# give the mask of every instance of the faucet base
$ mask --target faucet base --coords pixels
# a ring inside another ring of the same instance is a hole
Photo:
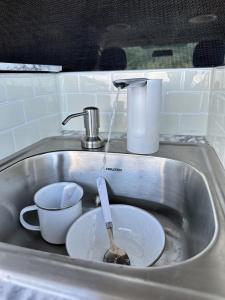
[[[81,142],[82,148],[89,149],[96,149],[104,147],[105,142],[98,137],[99,136],[95,137],[88,137],[84,136],[86,137],[82,138]]]

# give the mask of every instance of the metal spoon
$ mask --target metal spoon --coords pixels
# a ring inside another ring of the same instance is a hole
[[[104,218],[108,235],[110,243],[110,247],[106,252],[104,256],[103,261],[108,263],[112,263],[124,265],[130,265],[130,260],[126,252],[115,244],[113,236],[113,226],[110,209],[107,190],[105,179],[102,177],[98,177],[97,180],[97,186],[100,199],[102,207],[103,213]]]

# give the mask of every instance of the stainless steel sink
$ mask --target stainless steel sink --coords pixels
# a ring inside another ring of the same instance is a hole
[[[28,281],[34,278],[36,282],[43,284],[61,281],[72,289],[77,291],[77,286],[83,286],[107,293],[110,289],[114,294],[123,292],[131,299],[142,285],[142,289],[153,295],[153,290],[160,287],[159,295],[167,295],[169,289],[176,300],[175,292],[187,291],[213,299],[215,295],[225,296],[225,288],[223,283],[225,279],[225,229],[224,214],[225,208],[224,201],[225,189],[224,184],[225,174],[213,150],[207,145],[191,145],[161,144],[159,152],[152,156],[135,155],[126,153],[124,141],[112,141],[107,160],[107,168],[105,172],[108,184],[111,203],[126,203],[140,207],[155,215],[164,228],[166,235],[166,247],[160,259],[151,268],[139,268],[120,266],[72,259],[68,256],[64,246],[53,246],[43,241],[38,232],[33,232],[23,229],[19,222],[19,213],[22,208],[33,203],[33,195],[38,189],[47,184],[60,181],[74,181],[82,185],[85,191],[83,202],[84,212],[95,208],[95,197],[97,193],[95,179],[102,165],[103,151],[83,151],[80,147],[80,143],[72,137],[58,137],[45,139],[1,162],[0,168],[0,269],[18,278]],[[35,214],[26,214],[32,223],[37,223],[37,218]],[[107,278],[120,288],[116,290],[108,284]],[[128,285],[131,291],[127,294]]]
[[[169,265],[184,261],[200,253],[209,245],[216,233],[216,217],[214,213],[213,204],[206,180],[202,174],[189,165],[178,161],[162,158],[129,154],[109,153],[107,159],[107,168],[105,172],[109,188],[110,203],[125,203],[141,207],[154,214],[163,226],[166,234],[166,247],[161,259],[155,264],[156,266]],[[23,160],[0,172],[0,189],[1,193],[0,210],[0,242],[11,244],[32,249],[67,255],[66,251],[64,246],[53,246],[44,241],[40,236],[39,232],[34,232],[23,229],[19,222],[19,213],[22,208],[33,203],[33,196],[36,191],[47,184],[59,181],[71,181],[79,183],[84,189],[85,193],[83,201],[84,212],[95,207],[95,199],[97,194],[96,185],[96,179],[102,166],[104,153],[96,152],[70,151],[60,151],[34,156]],[[31,222],[36,223],[35,216],[27,214],[28,218],[32,218]]]

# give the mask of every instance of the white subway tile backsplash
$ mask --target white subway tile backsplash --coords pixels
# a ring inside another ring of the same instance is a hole
[[[201,110],[202,98],[202,94],[199,92],[169,92],[165,95],[164,106],[164,112],[177,113],[199,113]]]
[[[49,74],[0,74],[0,139],[1,143],[0,152],[0,159],[12,153],[37,141],[41,138],[48,136],[61,134],[61,112],[60,95],[57,81],[58,81],[57,75]]]
[[[215,120],[216,123],[219,128],[221,128],[222,134],[225,135],[225,115],[223,114],[218,115],[214,116]]]
[[[86,107],[91,106],[95,106],[96,104],[96,98],[94,94],[79,94],[73,93],[75,94],[67,94],[66,96],[67,106],[68,112],[73,113],[75,113],[83,111],[83,108]]]
[[[7,101],[6,96],[6,89],[5,85],[1,83],[1,76],[0,78],[0,103]]]
[[[57,76],[56,78],[55,74],[38,74],[34,76],[33,80],[34,88],[35,96],[46,95],[53,93],[57,93],[58,91],[57,80]]]
[[[115,120],[112,128],[112,132],[125,132],[127,127],[127,120],[126,113],[117,113],[115,117]],[[100,131],[103,132],[108,132],[110,124],[112,113],[100,113]]]
[[[162,84],[164,93],[166,91],[172,90],[170,91],[175,91],[179,90],[183,88],[183,80],[184,72],[185,71],[177,69],[179,70],[166,70],[164,71],[160,70],[156,71],[152,71],[146,72],[144,77],[148,78],[149,79],[161,79],[163,80],[163,84]]]
[[[115,71],[110,74],[112,74],[112,78],[111,82],[112,81],[120,79],[124,79],[137,78],[143,78],[145,77],[145,73],[144,71],[140,71],[136,70],[134,71]]]
[[[5,79],[1,74],[0,80],[2,83],[6,88],[6,93],[8,101],[21,100],[25,99],[26,98],[32,98],[33,96],[33,89],[32,78],[31,76],[12,74],[13,75],[8,75]]]
[[[202,92],[201,104],[200,111],[202,113],[206,113],[206,115],[209,111],[209,104],[211,92],[209,91],[207,92]]]
[[[30,120],[38,119],[46,115],[47,113],[47,102],[45,101],[46,99],[42,97],[37,97],[30,100],[30,99],[25,100],[25,105],[24,103],[25,109],[25,113],[27,121],[32,121]]]
[[[212,141],[213,140],[214,140],[217,135],[218,137],[218,132],[216,119],[214,115],[210,114],[208,120],[208,140]]]
[[[222,137],[215,136],[213,142],[211,144],[214,148],[217,154],[220,159],[220,160],[224,167],[225,167],[225,140],[224,136]]]
[[[209,69],[188,69],[185,71],[184,88],[184,89],[190,91],[192,90],[197,91],[195,90],[202,91],[209,90],[210,88],[210,73]]]
[[[112,131],[115,132],[126,132],[127,128],[127,114],[125,113],[117,113],[115,117],[115,122],[114,122]]]
[[[78,74],[74,73],[70,73],[65,75],[64,74],[60,74],[59,76],[60,80],[60,89],[67,93],[76,92],[77,92],[79,88],[78,85]]]
[[[163,78],[163,103],[160,118],[160,133],[167,134],[182,134],[207,135],[207,121],[209,117],[208,125],[209,139],[217,149],[217,153],[224,153],[222,149],[225,123],[225,68],[216,69],[181,69],[102,72],[85,72],[53,74],[14,74],[0,75],[0,136],[5,143],[5,148],[0,151],[0,158],[14,151],[29,145],[46,136],[59,135],[62,129],[73,130],[84,130],[83,117],[72,119],[66,126],[61,127],[61,120],[72,113],[81,112],[85,106],[97,106],[100,110],[100,131],[108,131],[110,119],[117,90],[111,82],[116,79],[127,78],[146,77],[150,79]],[[125,89],[120,92],[113,131],[118,132],[126,132],[127,120],[127,93]],[[13,142],[12,133],[14,137],[15,146]],[[212,86],[210,90],[210,81]]]
[[[161,109],[163,112],[174,113],[179,113],[183,111],[182,100],[182,94],[178,93],[169,92],[171,93],[165,93],[164,98],[163,105]]]
[[[60,104],[60,99],[59,95],[55,94],[52,95],[42,96],[44,102],[46,103],[47,107],[47,113],[50,114],[55,114],[59,113],[61,109]]]
[[[102,112],[111,112],[113,109],[113,104],[116,98],[117,94],[116,93],[114,93],[109,94],[98,94],[97,97],[97,106],[100,110]],[[117,107],[117,111],[120,112],[126,112],[127,110],[127,94],[120,94],[118,100]]]
[[[218,122],[215,123],[216,133],[216,138],[224,139],[225,135],[225,132],[224,128],[222,128]],[[225,149],[222,150],[225,151]]]
[[[221,92],[216,92],[212,94],[213,100],[213,105],[215,108],[214,112],[217,114],[225,114],[225,94]]]
[[[30,145],[31,144],[37,142],[40,138],[39,128],[38,126],[39,120],[26,124],[14,129],[15,142],[16,146],[16,150],[19,150]]]
[[[0,104],[0,130],[2,130],[10,128],[16,126],[25,122],[25,119],[23,107],[23,103],[21,102],[18,102],[14,103]]]
[[[163,134],[176,134],[178,133],[179,123],[179,116],[175,114],[161,114],[160,117],[160,132]]]
[[[210,143],[213,147],[218,155],[224,167],[225,167],[225,67],[219,67],[218,68],[214,68],[213,73],[211,92],[209,108],[208,128],[207,133],[207,137]]]
[[[0,152],[0,159],[4,158],[4,157],[9,155],[15,152],[15,148],[14,141],[12,133],[12,132],[7,131],[9,132],[0,133],[0,139],[1,143]]]
[[[61,86],[61,99],[62,111],[69,113],[80,111],[86,106],[91,105],[95,105],[100,109],[101,115],[101,131],[107,130],[109,121],[109,117],[113,107],[113,102],[116,96],[117,89],[112,84],[113,80],[124,78],[146,77],[150,79],[163,79],[163,92],[164,96],[162,108],[161,125],[161,133],[177,134],[183,132],[187,134],[206,134],[206,122],[209,105],[210,91],[210,79],[211,69],[169,69],[167,70],[154,70],[102,72],[86,72],[69,74],[68,83],[66,83],[67,74],[60,74]],[[127,93],[125,88],[120,93],[117,110],[116,127],[114,130],[122,132],[126,130]],[[83,124],[73,120],[66,128],[75,129],[83,129]],[[73,84],[73,78],[79,78],[78,88],[75,92],[76,83]],[[188,132],[188,117],[190,121],[194,120],[192,126]],[[67,93],[70,88],[72,93]]]
[[[114,98],[115,100],[115,95],[113,94],[98,94],[97,96],[97,100],[96,104],[98,108],[99,108],[101,112],[111,112],[112,110],[113,104]]]
[[[111,74],[108,72],[84,72],[83,74],[83,72],[79,74],[79,81],[80,91],[83,92],[106,92],[110,91],[111,87]]]
[[[180,119],[179,134],[186,134],[201,135],[205,135],[205,133],[207,129],[207,117],[209,117],[205,114],[206,115],[181,115]]]
[[[55,136],[59,135],[61,131],[61,122],[62,122],[60,113],[56,115],[52,116],[48,116],[39,120],[38,125],[39,134],[41,139],[46,137]]]
[[[214,90],[224,90],[225,88],[225,69],[224,67],[222,68],[215,68],[213,71],[212,89],[212,90],[216,91]]]
[[[59,93],[60,108],[61,115],[63,112],[68,112],[67,99],[66,100],[67,94],[65,94],[61,93],[60,95]]]

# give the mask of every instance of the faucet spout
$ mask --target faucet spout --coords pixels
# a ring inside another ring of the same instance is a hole
[[[146,78],[135,78],[131,79],[121,79],[113,81],[113,83],[115,87],[123,89],[129,86],[132,87],[141,87],[146,85],[147,84],[147,80],[149,79]]]

